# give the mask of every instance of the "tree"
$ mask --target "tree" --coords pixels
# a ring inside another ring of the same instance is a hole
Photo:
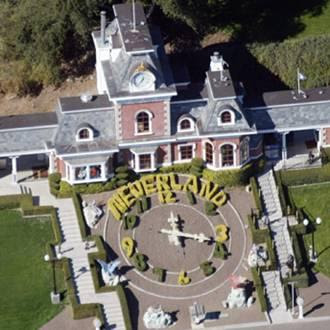
[[[37,84],[45,84],[56,83],[60,81],[63,73],[67,68],[66,63],[83,58],[91,44],[90,31],[98,25],[99,11],[111,4],[112,0],[51,0],[22,0],[20,1],[1,1],[0,6],[0,90],[14,89],[15,91],[26,92]]]

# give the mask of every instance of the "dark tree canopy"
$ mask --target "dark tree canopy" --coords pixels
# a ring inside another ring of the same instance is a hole
[[[1,60],[0,69],[0,89],[8,89],[27,92],[37,84],[46,84],[59,82],[67,66],[66,64],[82,58],[91,43],[90,31],[98,25],[100,9],[109,7],[112,1],[102,0],[25,0],[15,1],[0,1],[0,56]]]

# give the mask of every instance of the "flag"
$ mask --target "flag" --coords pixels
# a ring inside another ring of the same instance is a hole
[[[300,72],[298,72],[298,79],[301,80],[306,80],[306,76],[304,75]]]

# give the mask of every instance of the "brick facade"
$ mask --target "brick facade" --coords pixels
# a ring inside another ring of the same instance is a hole
[[[163,100],[162,102],[142,103],[121,105],[120,109],[121,115],[121,124],[122,140],[129,140],[134,139],[138,140],[146,137],[160,137],[166,135],[165,127],[167,126],[166,117],[166,104]],[[151,126],[152,128],[152,133],[148,134],[136,134],[135,132],[136,114],[142,110],[146,110],[152,114]]]

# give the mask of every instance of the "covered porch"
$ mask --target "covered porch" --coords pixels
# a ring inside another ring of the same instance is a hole
[[[310,129],[308,130],[292,131],[271,133],[264,135],[264,148],[265,154],[269,162],[276,166],[277,169],[290,169],[312,167],[316,167],[321,166],[320,150],[322,146],[322,142],[320,136],[320,131],[317,129]]]
[[[20,154],[0,157],[0,179],[5,179],[12,184],[16,184],[28,181],[33,181],[46,178],[48,177],[48,175],[54,172],[54,159],[53,152],[49,151],[47,152],[32,154]]]

